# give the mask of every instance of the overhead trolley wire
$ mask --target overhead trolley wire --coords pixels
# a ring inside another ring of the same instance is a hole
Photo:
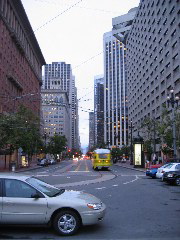
[[[48,24],[53,21],[60,16],[71,9],[72,8],[76,6],[78,4],[84,0],[81,0],[77,2],[66,9],[54,17],[48,21],[46,22],[41,26],[35,30],[33,31],[35,32],[42,28]]]

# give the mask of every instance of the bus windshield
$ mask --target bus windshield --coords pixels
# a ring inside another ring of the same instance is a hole
[[[107,159],[108,158],[108,154],[99,154],[99,158],[102,159]]]

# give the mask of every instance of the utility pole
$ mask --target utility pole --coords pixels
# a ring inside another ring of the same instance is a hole
[[[130,165],[133,165],[133,144],[132,135],[132,131],[134,127],[132,123],[132,119],[131,122],[131,123],[129,127],[131,131],[130,137],[131,139],[130,152]]]

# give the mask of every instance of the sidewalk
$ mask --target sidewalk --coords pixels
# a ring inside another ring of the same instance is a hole
[[[126,163],[124,163],[118,162],[113,165],[115,165],[126,168],[133,170],[144,172],[146,172],[146,169],[144,168],[134,167],[134,165],[131,165],[129,160],[127,160]]]
[[[15,171],[12,171],[12,169],[0,169],[0,173],[3,172],[9,172],[7,173],[13,172],[17,172],[15,173],[22,172],[29,171],[33,169],[42,168],[42,166],[39,166],[35,163],[31,163],[31,166],[27,167],[24,167],[15,169]]]

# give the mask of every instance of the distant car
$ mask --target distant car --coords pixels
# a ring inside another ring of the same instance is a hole
[[[156,178],[161,178],[163,181],[163,177],[162,179],[164,173],[167,172],[171,171],[175,171],[180,170],[180,163],[170,163],[166,164],[167,165],[160,167],[162,168],[158,168],[158,170],[156,174]]]
[[[49,162],[50,165],[56,164],[56,160],[54,159],[50,159]]]
[[[59,235],[69,236],[75,234],[82,225],[90,225],[98,223],[104,218],[106,207],[98,198],[90,194],[80,191],[76,191],[61,189],[48,184],[34,177],[13,173],[0,173],[0,203],[1,208],[0,227],[3,225],[18,225],[22,224],[31,225],[40,225],[40,224],[53,226],[56,231]]]
[[[176,171],[172,171],[166,172],[163,174],[163,181],[167,182],[171,184],[176,184],[174,185],[180,186],[180,170]]]
[[[72,159],[74,160],[72,161],[78,161],[78,158],[76,157]]]
[[[38,160],[38,161],[37,165],[44,166],[48,166],[48,160],[46,159],[42,159]]]

